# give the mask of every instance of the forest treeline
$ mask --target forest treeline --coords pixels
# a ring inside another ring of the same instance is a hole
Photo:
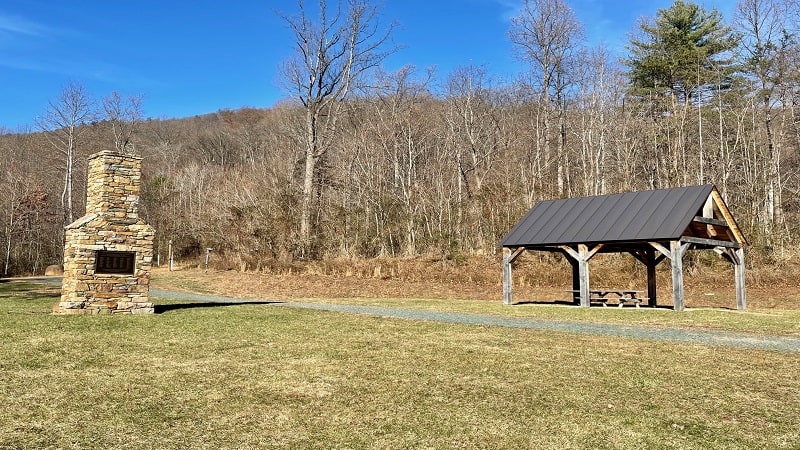
[[[103,102],[105,114],[90,114],[80,121],[42,122],[29,132],[3,133],[0,141],[0,235],[3,275],[37,273],[62,259],[64,225],[83,214],[87,155],[112,147],[144,158],[140,215],[156,228],[156,251],[164,261],[170,240],[178,258],[196,257],[213,247],[217,260],[239,269],[253,269],[281,261],[343,257],[432,256],[457,260],[469,255],[499,253],[498,241],[537,200],[711,183],[718,187],[750,243],[751,260],[768,263],[793,252],[792,239],[799,233],[800,197],[797,178],[800,167],[800,57],[797,35],[797,1],[742,0],[733,19],[681,0],[639,24],[623,59],[602,47],[587,47],[573,11],[561,0],[528,0],[508,33],[515,50],[531,69],[514,80],[493,80],[488,67],[464,66],[446,74],[408,66],[392,72],[380,68],[387,34],[379,34],[376,11],[368,2],[350,2],[363,8],[338,17],[375,38],[368,50],[349,49],[362,58],[360,70],[326,59],[346,77],[319,81],[311,86],[304,84],[310,66],[300,59],[286,65],[291,97],[268,109],[238,109],[184,119],[140,120],[139,97],[124,99],[115,94]],[[90,112],[93,102],[73,84],[64,93],[81,96],[85,104],[66,94],[43,109],[47,118],[72,107]],[[296,27],[298,42],[324,42],[325,33],[358,32],[322,17],[314,34],[301,39],[308,29]],[[304,23],[302,16],[285,18],[289,26]],[[333,89],[313,90],[322,83]],[[335,84],[349,77],[346,87]]]

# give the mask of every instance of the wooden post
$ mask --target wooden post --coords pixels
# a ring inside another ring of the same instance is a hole
[[[570,256],[576,261],[578,278],[580,305],[582,307],[590,307],[590,301],[589,272],[588,262],[603,246],[603,244],[598,244],[590,250],[586,244],[579,244],[577,251],[569,246],[562,246],[560,247],[566,255]],[[573,271],[573,286],[575,285],[574,270]]]
[[[173,266],[174,260],[173,249],[172,240],[169,240],[168,245],[168,252],[169,272],[173,271]]]
[[[657,265],[660,260],[656,259],[654,250],[645,250],[646,257],[647,283],[648,306],[653,307],[657,307],[657,288],[656,269]]]
[[[629,252],[632,256],[646,266],[647,274],[647,288],[648,306],[653,307],[657,307],[656,267],[665,257],[662,253],[657,257],[653,248],[642,248]],[[658,245],[656,244],[651,243],[651,245]],[[666,250],[658,250],[660,252]],[[663,249],[663,246],[658,246]]]
[[[735,284],[737,304],[737,310],[746,310],[745,274],[744,248],[737,248],[735,251],[737,261],[734,267],[735,273]]]
[[[685,307],[685,302],[683,280],[683,269],[682,262],[684,254],[689,245],[690,244],[684,244],[679,241],[671,241],[670,246],[670,257],[672,265],[673,310],[678,311],[683,311]]]
[[[588,258],[587,259],[588,247],[584,244],[579,244],[578,247],[579,255],[578,262],[580,285],[580,303],[581,307],[590,307],[589,277]]]
[[[579,264],[577,254],[574,250],[566,246],[559,247],[560,253],[564,255],[567,261],[570,263],[572,275],[571,299],[573,304],[578,305],[580,304],[580,289],[581,281]]]
[[[648,306],[653,308],[657,307],[657,293],[656,270],[656,265],[647,265],[647,286],[648,302]]]
[[[513,301],[512,286],[513,282],[512,265],[514,261],[524,250],[524,248],[518,248],[512,251],[512,249],[504,247],[503,250],[503,266],[502,270],[503,296],[503,305],[512,305]]]
[[[503,247],[503,252],[502,280],[503,288],[503,305],[512,305],[512,270],[510,258],[511,253],[511,249]]]
[[[581,277],[580,272],[579,265],[578,261],[572,258],[568,258],[572,268],[572,283],[573,297],[572,299],[574,304],[580,304],[580,295]]]

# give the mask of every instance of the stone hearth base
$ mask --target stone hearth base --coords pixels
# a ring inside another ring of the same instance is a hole
[[[149,302],[106,301],[98,302],[60,302],[54,305],[52,313],[65,315],[94,314],[154,314],[154,304]]]

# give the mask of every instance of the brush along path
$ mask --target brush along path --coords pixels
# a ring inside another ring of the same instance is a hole
[[[446,323],[566,332],[571,333],[679,342],[702,345],[794,352],[800,352],[800,339],[788,337],[770,336],[758,336],[741,333],[714,331],[701,331],[671,328],[639,326],[604,323],[590,323],[524,318],[514,318],[474,314],[419,310],[390,307],[299,302],[282,302],[259,299],[247,299],[151,289],[151,295],[155,297],[204,302],[215,304],[226,304],[267,303],[279,306],[403,319],[430,321]]]

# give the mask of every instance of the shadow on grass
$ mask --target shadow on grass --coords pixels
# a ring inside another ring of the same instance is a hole
[[[0,280],[0,283],[4,283],[0,287],[0,297],[7,297],[11,296],[22,299],[49,298],[55,298],[60,297],[61,293],[57,287],[34,282],[11,280]]]
[[[166,304],[154,305],[154,314],[162,314],[170,311],[184,309],[220,307],[247,305],[262,305],[281,304],[281,301],[243,301],[239,302],[208,302],[186,303]]]
[[[512,305],[536,305],[559,306],[569,306],[580,307],[579,303],[568,300],[546,300],[538,301],[528,300],[524,301],[516,302]],[[658,309],[671,310],[673,309],[672,305],[659,305],[652,307],[643,302],[638,309]],[[618,308],[617,303],[610,303],[604,307],[601,303],[593,303],[589,306],[592,308]],[[627,304],[622,307],[625,309],[636,308],[633,304]],[[724,307],[719,309],[725,309]]]
[[[28,300],[48,298],[55,299],[61,299],[61,291],[51,291],[33,290],[30,291],[20,292],[14,294],[15,297]]]
[[[514,302],[513,305],[548,305],[552,306],[556,305],[561,306],[578,306],[578,303],[566,300],[543,300],[539,301],[529,300],[524,301]]]

